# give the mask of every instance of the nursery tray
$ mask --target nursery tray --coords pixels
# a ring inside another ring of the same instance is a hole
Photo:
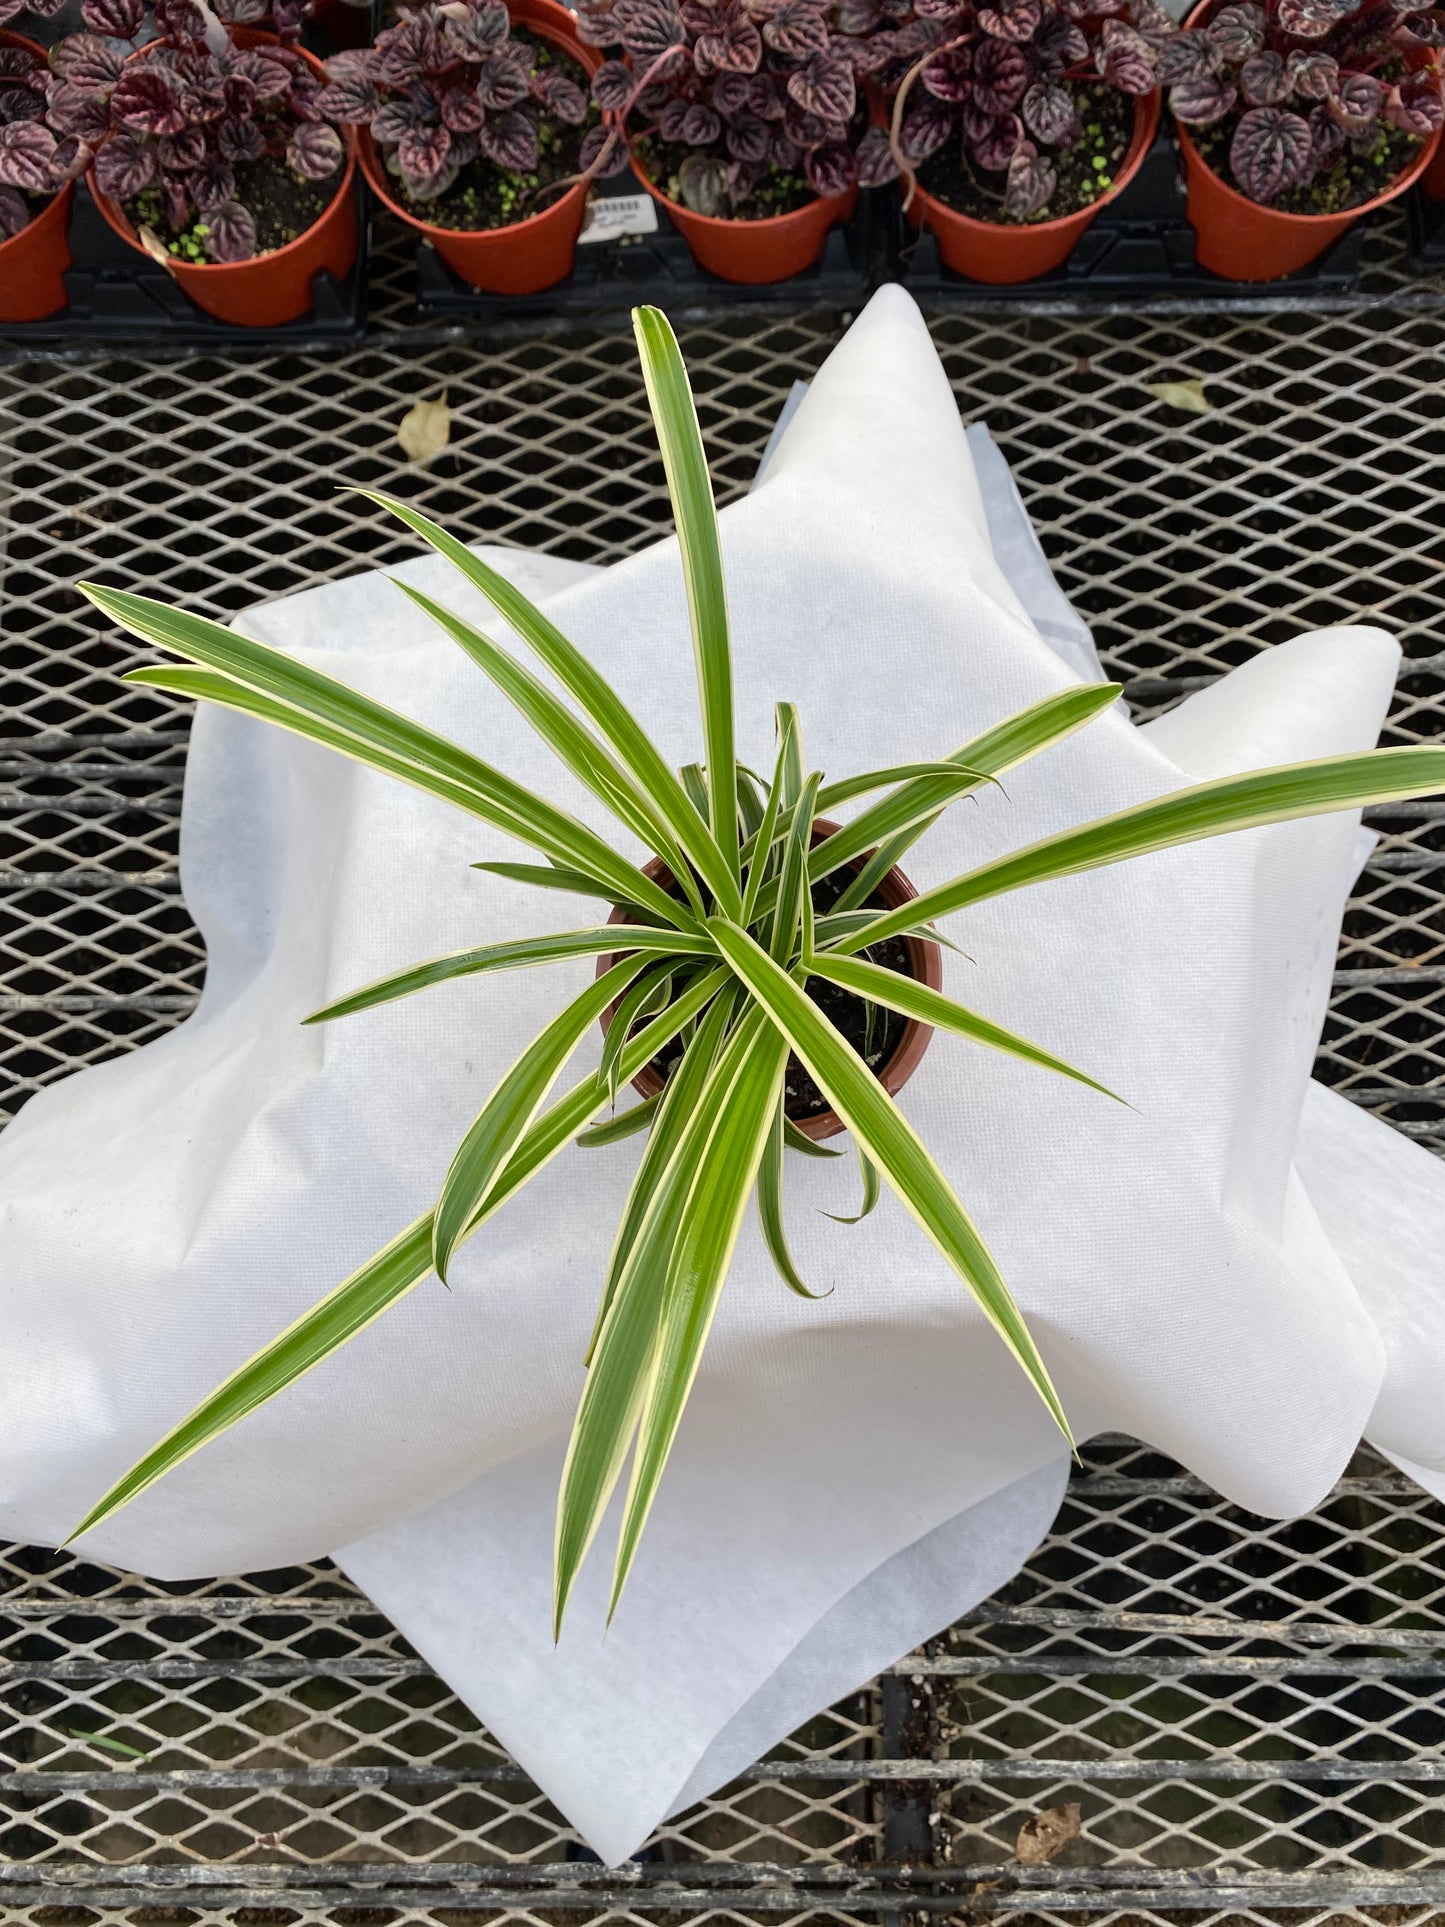
[[[115,344],[162,352],[169,348],[268,351],[327,347],[355,341],[365,333],[368,315],[369,193],[358,180],[358,254],[351,272],[340,283],[327,271],[313,278],[313,305],[309,315],[280,326],[250,329],[218,321],[198,309],[163,268],[125,243],[102,218],[84,182],[76,185],[69,235],[73,265],[64,277],[70,298],[68,307],[45,319],[27,323],[0,323],[0,347],[23,349],[73,344]]]
[[[900,220],[896,276],[920,302],[936,308],[978,312],[1040,310],[1082,304],[1144,306],[1162,302],[1199,311],[1235,304],[1308,307],[1319,299],[1353,291],[1361,274],[1364,222],[1357,223],[1317,261],[1297,273],[1266,284],[1230,281],[1199,266],[1195,257],[1196,235],[1185,215],[1185,195],[1177,150],[1162,131],[1134,179],[1095,219],[1059,270],[1014,286],[984,285],[943,266],[932,233],[916,234]]]
[[[889,278],[893,224],[888,194],[862,194],[853,221],[830,229],[818,264],[783,282],[749,287],[723,280],[698,267],[684,239],[659,207],[657,232],[604,242],[578,244],[574,273],[553,288],[531,296],[494,295],[474,288],[455,275],[425,240],[416,244],[416,300],[422,318],[475,321],[491,332],[553,320],[623,320],[638,303],[659,305],[675,316],[704,316],[731,311],[856,310],[882,280]],[[623,185],[605,184],[595,197],[598,203],[637,196],[637,184],[629,177]]]

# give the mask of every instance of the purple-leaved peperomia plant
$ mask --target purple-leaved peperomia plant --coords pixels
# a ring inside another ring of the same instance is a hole
[[[1232,184],[1252,200],[1265,205],[1320,178],[1328,181],[1351,156],[1389,164],[1391,129],[1418,140],[1437,130],[1445,117],[1436,49],[1445,41],[1445,18],[1430,10],[1430,0],[1264,0],[1264,4],[1229,4],[1174,37],[1161,59],[1161,78],[1170,85],[1169,102],[1178,122],[1205,129],[1234,119],[1226,157]]]
[[[58,141],[47,120],[47,96],[51,75],[43,57],[24,46],[0,46],[0,241],[14,237],[28,225],[38,207],[85,171],[91,159],[90,149],[71,136]],[[0,27],[18,28],[25,12],[39,20],[53,17],[65,0],[37,0],[27,7],[18,0],[0,0]]]
[[[676,171],[678,190],[685,205],[704,215],[731,215],[771,173],[798,177],[815,194],[831,198],[847,191],[858,178],[857,152],[864,104],[858,77],[868,68],[862,36],[848,31],[849,17],[862,18],[857,0],[681,0],[580,0],[579,33],[588,43],[617,53],[593,77],[593,98],[615,123],[687,151]]]
[[[904,174],[911,182],[920,163],[957,141],[963,170],[982,182],[1001,180],[998,203],[1003,219],[1026,220],[1047,209],[1058,185],[1053,155],[1077,145],[1086,133],[1078,90],[1108,87],[1128,96],[1147,96],[1158,84],[1158,62],[1178,29],[1154,0],[931,0],[916,0],[903,20],[865,41],[871,62],[865,70],[894,105],[890,128],[872,130],[859,153],[860,176],[869,185]]]
[[[545,45],[515,33],[505,0],[425,0],[379,34],[371,48],[341,53],[327,62],[328,84],[321,97],[323,109],[340,120],[368,127],[385,163],[412,201],[430,201],[447,192],[464,166],[481,157],[510,172],[527,176],[539,165],[539,123],[543,117],[580,127],[589,112],[585,91],[556,64]],[[600,134],[582,164],[595,157]]]
[[[305,6],[297,0],[220,0],[219,11],[189,0],[82,0],[83,30],[63,37],[50,51],[48,68],[23,72],[18,83],[31,90],[41,109],[0,142],[0,183],[37,194],[46,168],[58,183],[81,172],[92,161],[100,191],[127,207],[149,193],[183,257],[217,263],[242,262],[257,253],[257,227],[239,178],[247,166],[270,155],[300,181],[321,183],[339,176],[346,155],[342,138],[317,105],[322,84],[294,44]],[[230,29],[266,18],[276,40],[249,47],[238,45]],[[163,257],[169,251],[149,227],[140,236],[149,250]]]

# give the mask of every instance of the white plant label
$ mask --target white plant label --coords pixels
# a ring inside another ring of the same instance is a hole
[[[656,203],[646,192],[594,199],[589,206],[586,222],[579,236],[579,245],[611,241],[627,236],[650,234],[659,230]]]

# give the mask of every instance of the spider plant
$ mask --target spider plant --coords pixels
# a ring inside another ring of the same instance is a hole
[[[686,369],[665,315],[644,307],[633,320],[679,539],[701,708],[701,763],[674,772],[602,674],[515,587],[411,506],[373,494],[478,588],[552,681],[417,588],[397,585],[461,647],[570,771],[661,864],[645,871],[590,828],[447,739],[232,629],[130,593],[82,584],[91,601],[134,635],[183,661],[131,671],[130,680],[257,716],[419,787],[513,837],[545,862],[478,864],[496,877],[597,899],[623,919],[437,957],[357,990],[306,1020],[328,1023],[452,979],[591,956],[609,960],[518,1057],[483,1105],[447,1171],[435,1206],[240,1368],[131,1469],[76,1528],[83,1533],[334,1352],[435,1271],[444,1281],[458,1248],[573,1139],[596,1146],[644,1129],[647,1137],[610,1255],[599,1253],[600,1303],[559,1496],[555,1556],[555,1627],[631,1452],[630,1478],[614,1564],[611,1610],[620,1596],[699,1366],[747,1203],[755,1190],[766,1244],[787,1285],[807,1293],[786,1248],[782,1206],[784,1148],[816,1151],[785,1113],[785,1068],[792,1052],[852,1135],[864,1170],[865,1209],[886,1183],[955,1270],[1068,1438],[1068,1422],[1043,1360],[983,1240],[948,1179],[877,1076],[808,991],[820,985],[1104,1089],[1050,1052],[877,959],[880,945],[1000,893],[1227,831],[1445,790],[1445,749],[1393,748],[1206,781],[1034,843],[933,888],[898,909],[879,908],[875,886],[948,806],[1087,723],[1117,698],[1112,685],[1075,686],[1045,697],[948,753],[831,781],[807,770],[798,715],[779,705],[775,765],[765,781],[737,763],[727,608],[714,503]],[[608,1118],[619,1089],[668,1049],[675,1060],[660,1096]],[[558,1100],[550,1096],[569,1059],[614,1002],[601,1061]],[[845,827],[816,838],[816,819],[867,796]]]

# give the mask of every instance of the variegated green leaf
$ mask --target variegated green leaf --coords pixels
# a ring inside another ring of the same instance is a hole
[[[673,837],[686,850],[718,902],[736,905],[737,897],[730,894],[730,874],[707,830],[706,812],[698,813],[677,778],[642,727],[602,674],[519,589],[444,529],[408,504],[381,492],[358,489],[358,493],[388,509],[443,556],[491,602],[501,616],[578,703],[664,818]]]
[[[812,973],[870,1002],[882,1005],[914,1019],[1071,1078],[1119,1102],[1118,1095],[1076,1067],[1039,1046],[913,978],[863,959],[824,953],[813,958]]]
[[[657,1346],[668,1251],[681,1217],[690,1167],[687,1156],[702,1099],[708,1088],[728,1016],[719,999],[712,1007],[668,1085],[661,1110],[636,1177],[610,1269],[605,1306],[588,1355],[588,1371],[568,1447],[559,1494],[554,1553],[554,1631],[559,1633],[569,1596],[620,1474],[642,1409]],[[670,1187],[664,1180],[675,1169],[681,1178]]]
[[[309,1024],[325,1022],[401,998],[439,983],[463,977],[621,951],[646,951],[666,957],[705,958],[717,954],[707,938],[660,927],[617,924],[460,950],[423,962],[364,986],[323,1007],[302,1021]]]
[[[783,1208],[785,1123],[783,1104],[780,1099],[775,1108],[757,1179],[758,1214],[765,1244],[774,1267],[787,1285],[795,1294],[806,1299],[817,1299],[831,1294],[811,1291],[798,1272],[788,1244]]]
[[[716,512],[697,415],[678,344],[666,316],[657,308],[641,307],[633,311],[634,330],[672,504],[692,628],[702,719],[712,832],[731,877],[740,881],[732,672],[727,607]],[[741,896],[733,896],[734,911]]]
[[[324,1361],[416,1287],[432,1272],[433,1213],[419,1218],[232,1374],[133,1466],[95,1505],[70,1536],[73,1540],[100,1523],[202,1447]],[[606,1084],[593,1072],[534,1123],[516,1149],[468,1228],[468,1237],[540,1171],[606,1103]],[[671,1007],[625,1048],[622,1069],[624,1077],[632,1077],[707,1007],[725,982],[720,969],[688,987]]]
[[[1066,1417],[1041,1356],[983,1240],[925,1146],[869,1068],[793,980],[746,932],[716,916],[707,925],[724,959],[787,1040],[860,1147],[969,1288],[994,1327],[1028,1375],[1066,1437],[1070,1437]]]
[[[616,900],[639,902],[670,923],[695,925],[691,914],[590,829],[445,740],[274,651],[253,643],[246,646],[268,665],[235,676],[228,670],[159,667],[129,672],[125,680],[195,696],[273,723],[422,789],[487,822],[571,868],[580,869],[602,883]],[[159,636],[202,621],[131,596],[126,604],[160,611],[176,622],[151,624],[147,639],[180,651],[180,643],[163,643]],[[213,623],[202,627],[239,643],[245,640]],[[142,635],[141,617],[133,613],[127,627]],[[105,591],[107,614],[121,592]],[[313,677],[327,687],[320,695],[311,687]],[[295,700],[283,692],[290,686],[300,691]],[[288,668],[301,672],[294,683]]]
[[[577,997],[529,1044],[495,1087],[465,1135],[449,1167],[435,1211],[433,1237],[433,1265],[444,1282],[451,1257],[499,1172],[528,1128],[568,1058],[608,1006],[649,963],[649,954],[641,949],[621,959]]]
[[[697,1373],[781,1093],[788,1044],[756,1010],[744,1013],[718,1062],[691,1130],[688,1151],[666,1174],[661,1191],[675,1190],[682,1195],[682,1209],[664,1245],[646,1227],[633,1258],[639,1268],[667,1261],[659,1339],[638,1424],[637,1443],[615,1562],[609,1619],[616,1610]]]
[[[483,633],[421,591],[393,577],[394,585],[451,637],[503,693],[558,758],[630,831],[662,857],[673,876],[680,882],[698,916],[704,910],[691,873],[660,810],[594,734],[548,687]]]
[[[1197,840],[1302,817],[1436,794],[1445,791],[1445,749],[1390,748],[1322,759],[1221,778],[1180,790],[1031,844],[927,892],[872,925],[868,945],[897,933],[904,922],[931,919],[1008,891]],[[839,948],[849,952],[865,946],[862,932],[844,939]]]

